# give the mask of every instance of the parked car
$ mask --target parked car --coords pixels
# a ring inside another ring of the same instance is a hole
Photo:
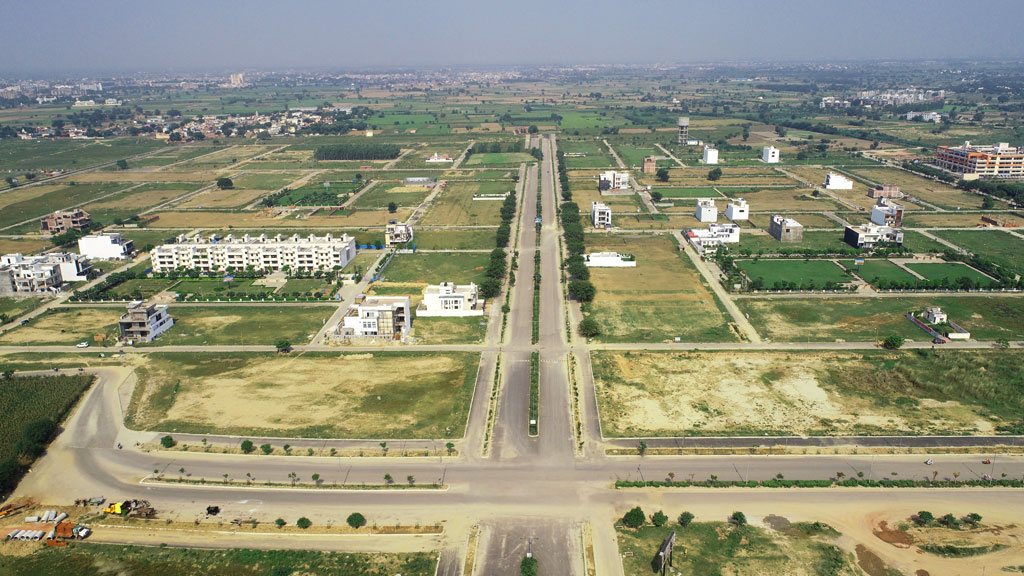
[[[87,348],[89,347],[89,343],[87,342],[81,342],[76,345],[77,348]]]

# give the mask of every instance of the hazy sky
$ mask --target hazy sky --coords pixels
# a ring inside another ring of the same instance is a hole
[[[1024,0],[989,0],[979,5],[961,0],[816,0],[588,1],[524,0],[498,2],[483,0],[397,1],[133,0],[0,0],[0,71],[56,74],[73,71],[322,68],[568,63],[658,63],[736,60],[825,60],[1024,57],[1024,45],[1019,36],[1024,19]],[[966,21],[968,12],[980,12],[975,21]]]

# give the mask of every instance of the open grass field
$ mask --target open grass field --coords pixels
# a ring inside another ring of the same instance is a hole
[[[903,193],[920,199],[926,202],[949,210],[964,209],[976,209],[981,207],[982,197],[978,195],[961,190],[947,184],[938,182],[895,168],[877,167],[873,168],[856,168],[852,172],[871,181],[881,184],[894,184],[900,187]],[[858,187],[855,183],[855,192]]]
[[[55,308],[30,320],[28,324],[16,328],[0,335],[0,343],[7,345],[74,345],[80,342],[88,342],[92,345],[110,346],[114,344],[119,333],[117,322],[123,310],[116,308]]]
[[[770,211],[776,213],[790,211],[833,211],[848,208],[824,194],[814,196],[812,190],[804,188],[775,188],[751,190],[735,193],[727,188],[719,189],[732,198],[743,198],[747,200],[752,211]],[[792,216],[801,222],[801,215]],[[724,208],[719,210],[724,216]],[[727,202],[723,202],[723,206],[727,205]]]
[[[102,299],[116,299],[120,298],[129,299],[143,299],[148,298],[172,286],[176,281],[164,278],[135,278],[124,282],[104,291]]]
[[[42,303],[42,299],[38,298],[12,298],[4,297],[0,299],[0,314],[5,314],[8,318],[13,319],[37,307]]]
[[[950,263],[907,263],[908,268],[930,280],[941,280],[946,279],[951,282],[955,282],[961,278],[966,278],[983,286],[993,283],[992,279],[978,271],[965,264],[957,262]]]
[[[496,229],[447,229],[419,230],[415,231],[414,242],[418,249],[439,250],[491,249],[495,246],[497,231]]]
[[[22,430],[25,425],[38,419],[49,419],[59,423],[81,395],[91,384],[93,376],[83,375],[64,376],[21,377],[0,381],[0,406],[4,406],[4,418],[0,419],[0,463],[18,454],[17,445],[22,436]]]
[[[47,237],[39,236],[25,236],[27,237],[14,238],[8,237],[4,238],[0,238],[0,254],[8,254],[12,253],[31,254],[41,251],[52,246]]]
[[[223,190],[214,187],[191,197],[187,201],[175,204],[176,208],[210,209],[219,208],[237,208],[246,206],[270,191],[236,188]]]
[[[474,154],[467,159],[462,166],[471,167],[491,168],[508,167],[517,167],[522,163],[532,163],[537,161],[532,155],[525,153],[507,153],[492,153]]]
[[[483,268],[489,263],[489,253],[420,253],[416,254],[397,254],[381,275],[390,282],[436,284],[447,281],[463,284],[474,282],[479,285],[485,278]]]
[[[138,213],[144,210],[183,196],[197,189],[200,185],[184,182],[170,182],[166,183],[143,183],[137,187],[133,187],[123,193],[116,194],[99,201],[89,203],[86,208],[94,218],[106,223],[111,222],[118,217],[124,218]]]
[[[212,170],[219,170],[232,168],[246,160],[262,155],[278,147],[273,145],[242,144],[227,147],[212,153],[190,159],[174,166],[169,167],[168,171],[181,172]]]
[[[741,260],[736,263],[739,268],[744,271],[751,280],[760,278],[765,287],[771,287],[777,282],[791,282],[801,286],[813,283],[820,288],[828,282],[840,283],[849,282],[852,278],[833,261],[827,260]]]
[[[740,241],[733,250],[742,254],[783,253],[787,250],[794,251],[808,248],[818,250],[826,249],[840,253],[845,250],[857,251],[848,244],[843,241],[843,231],[838,229],[834,231],[804,231],[802,242],[780,242],[765,231],[757,232],[744,232],[741,236]]]
[[[423,344],[473,344],[482,342],[486,335],[488,316],[478,316],[476,317],[455,318],[433,317],[416,317],[413,324],[414,336]]]
[[[668,183],[659,183],[653,174],[636,174],[637,181],[644,185],[695,186],[709,187],[713,186],[734,187],[795,186],[799,186],[799,182],[767,166],[716,166],[723,171],[721,179],[717,181],[707,180],[708,172],[715,167],[714,166],[689,165],[685,168],[670,168],[669,172],[670,178]]]
[[[185,297],[192,297],[206,299],[228,298],[227,293],[232,292],[237,296],[253,297],[257,298],[272,293],[274,289],[272,287],[256,284],[256,279],[242,278],[226,282],[218,278],[199,278],[197,279],[183,279],[172,287],[172,291]]]
[[[1007,232],[998,230],[967,230],[963,231],[949,230],[938,230],[933,234],[973,253],[997,264],[1016,274],[1024,274],[1024,260],[1021,256],[1024,252],[1024,240]]]
[[[695,187],[691,188],[664,186],[653,186],[651,190],[652,194],[656,192],[661,193],[663,197],[667,199],[686,198],[720,198],[725,196],[713,187]]]
[[[825,352],[675,353],[598,351],[592,354],[603,433],[610,436],[851,435],[921,435],[1010,433],[1021,426],[1021,403],[1024,399],[1024,355],[1019,351],[918,351]]]
[[[618,166],[603,142],[592,140],[580,141],[558,140],[558,150],[565,153],[565,163],[568,170],[587,168],[612,168]]]
[[[175,324],[152,343],[153,346],[174,345],[272,345],[280,339],[285,339],[294,344],[307,344],[334,310],[330,307],[270,306],[202,306],[172,305],[169,310]]]
[[[500,210],[502,202],[490,200],[473,200],[474,195],[482,194],[502,194],[514,188],[514,183],[500,181],[498,182],[452,182],[433,200],[433,204],[422,219],[422,225],[446,226],[469,225],[498,225],[500,221]]]
[[[739,527],[723,522],[696,522],[682,529],[674,520],[662,527],[646,526],[636,529],[615,525],[624,574],[628,576],[646,576],[654,574],[651,563],[665,539],[675,530],[676,544],[673,568],[668,568],[670,573],[691,576],[748,575],[784,574],[788,576],[818,576],[824,574],[839,576],[856,576],[864,573],[857,568],[854,556],[838,548],[833,542],[839,535],[836,531],[801,530],[805,526],[795,524],[783,532],[747,525]],[[674,511],[666,511],[671,519],[674,515]]]
[[[392,202],[399,206],[415,208],[421,204],[432,191],[426,186],[405,186],[401,183],[389,182],[380,182],[364,193],[354,202],[354,206],[361,208],[386,208]]]
[[[381,574],[402,574],[406,576],[432,576],[436,569],[436,553],[343,553],[296,550],[205,550],[201,549],[140,547],[81,543],[77,542],[73,548],[59,548],[41,547],[29,556],[0,556],[0,570],[11,576],[54,576],[60,574],[89,574],[112,573],[124,576],[175,576],[186,573],[195,576],[276,576],[280,574],[307,573],[328,576],[375,576]]]
[[[952,227],[975,228],[982,224],[989,225],[992,224],[982,222],[981,218],[985,216],[1010,225],[1015,224],[1019,226],[1024,226],[1024,216],[1015,213],[1004,212],[1000,213],[994,212],[981,213],[977,212],[968,213],[934,212],[919,212],[904,217],[903,226],[927,228],[932,227]]]
[[[432,353],[428,354],[380,352],[371,354],[149,354],[137,369],[140,376],[128,413],[129,426],[160,431],[299,437],[374,438],[454,438],[463,436],[480,355],[473,353]]]
[[[866,259],[862,265],[855,265],[854,260],[844,260],[840,262],[846,269],[852,271],[863,280],[874,285],[876,281],[899,282],[913,282],[918,279],[914,276],[888,260],[884,259]]]
[[[905,318],[904,314],[910,311],[919,311],[931,306],[941,306],[953,321],[969,330],[975,339],[988,340],[1003,338],[1012,340],[1024,338],[1024,299],[1016,297],[964,295],[960,296],[868,298],[832,298],[778,299],[744,298],[735,300],[741,311],[748,314],[755,328],[763,337],[778,341],[865,341],[880,340],[894,334],[918,341],[929,341],[931,337]]]
[[[293,212],[288,210],[230,211],[167,210],[156,213],[159,219],[148,225],[152,228],[192,229],[198,227],[206,229],[237,228],[259,229],[270,228],[317,228],[376,227],[384,227],[389,219],[406,220],[413,210],[400,207],[396,213],[391,214],[384,210],[357,210],[351,213],[328,216],[325,211],[309,217],[310,208]]]
[[[634,254],[637,260],[637,268],[591,268],[591,280],[597,288],[597,295],[590,307],[590,315],[602,327],[599,340],[607,342],[663,342],[680,336],[684,341],[734,341],[736,337],[718,303],[698,272],[667,236],[642,237],[605,235],[588,237],[588,251],[615,251]]]
[[[40,217],[49,212],[83,204],[96,198],[129,187],[129,185],[117,183],[69,184],[61,185],[43,185],[36,187],[28,187],[0,194],[0,226],[9,226],[22,221]]]
[[[833,228],[839,230],[844,226],[837,221],[821,213],[801,213],[788,215],[797,220],[806,228]],[[759,212],[751,214],[747,223],[741,221],[737,223],[743,226],[754,227],[763,229],[764,231],[768,230],[773,212]],[[849,221],[851,217],[857,215],[845,214],[840,215]]]
[[[0,154],[0,170],[48,170],[53,169],[74,170],[109,162],[161,148],[167,145],[152,138],[116,138],[100,140],[6,140]]]

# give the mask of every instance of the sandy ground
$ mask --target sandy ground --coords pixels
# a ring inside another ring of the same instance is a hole
[[[941,402],[924,399],[916,406],[879,406],[872,400],[849,392],[840,394],[826,381],[828,368],[837,363],[859,365],[857,355],[813,354],[790,355],[778,353],[744,354],[657,354],[600,352],[595,354],[595,373],[606,433],[627,436],[652,435],[678,435],[688,430],[727,434],[762,432],[794,434],[818,433],[824,429],[833,434],[852,434],[865,429],[888,433],[929,432],[939,423],[947,430],[992,434],[994,425],[967,407],[956,402]]]
[[[390,214],[385,210],[360,210],[348,216],[325,216],[317,215],[306,218],[278,217],[262,211],[240,212],[169,211],[156,213],[159,219],[150,224],[150,228],[223,228],[231,225],[237,228],[288,227],[308,228],[313,227],[346,227],[377,226],[384,227],[389,219],[406,220],[413,210],[400,208],[395,214]],[[298,211],[302,214],[308,214],[309,209]]]
[[[0,336],[0,342],[11,344],[38,343],[76,343],[82,341],[94,342],[95,335],[104,335],[110,332],[110,326],[116,323],[122,312],[119,310],[82,308],[53,315],[48,315],[36,320],[32,324],[19,327]]]
[[[192,189],[180,189],[176,190],[151,190],[127,193],[109,199],[94,203],[90,203],[87,207],[91,210],[102,209],[113,209],[117,210],[134,209],[142,209],[157,205],[189,193]],[[182,184],[183,188],[187,185]]]
[[[178,205],[178,207],[185,208],[231,208],[246,205],[263,195],[270,193],[270,190],[236,189],[226,190],[222,190],[214,188],[196,195],[191,198],[186,202]]]
[[[99,172],[76,174],[73,180],[80,182],[161,182],[165,181],[174,182],[182,181],[195,182],[206,182],[213,183],[219,175],[216,171],[205,171],[181,172],[128,171],[118,172]]]

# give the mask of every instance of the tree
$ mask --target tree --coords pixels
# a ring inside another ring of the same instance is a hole
[[[598,323],[592,317],[586,317],[579,323],[578,330],[579,334],[584,337],[591,338],[599,335],[601,331]]]
[[[391,474],[389,473],[385,473],[384,476],[384,480],[386,484],[392,484],[393,482],[393,478]]]
[[[351,528],[357,529],[361,527],[366,525],[366,520],[364,516],[360,513],[352,513],[347,517],[346,522]]]
[[[254,449],[254,445],[252,441],[247,439],[242,442],[240,446],[241,450],[246,454],[251,453]]]
[[[991,209],[995,207],[995,203],[993,199],[989,196],[984,196],[982,200],[981,209]]]
[[[483,298],[492,298],[498,295],[501,290],[501,283],[496,278],[485,278],[481,283],[479,288],[480,296]]]
[[[311,478],[315,484],[319,484],[320,479],[321,477],[319,473],[315,473],[311,475]]]
[[[660,202],[663,198],[663,194],[659,191],[653,191],[649,193],[651,197],[653,202]]]
[[[394,202],[389,202],[388,206],[387,207],[389,213],[396,213],[398,208],[397,204]]]
[[[720,179],[722,175],[722,169],[717,167],[710,170],[707,177],[708,181],[716,181]]]
[[[918,524],[923,525],[927,525],[933,522],[934,518],[933,514],[928,511],[923,510],[918,512],[915,520]]]
[[[290,351],[291,347],[290,342],[286,339],[279,339],[275,344],[276,349],[280,353],[285,353]]]
[[[534,557],[524,557],[521,562],[520,571],[521,576],[537,576],[538,572],[538,560]]]
[[[415,481],[415,479],[414,475],[408,475],[407,477],[407,481],[410,486],[414,485]]]
[[[220,189],[224,190],[225,189],[229,189],[233,188],[233,182],[230,178],[226,177],[221,177],[216,180],[216,186]]]
[[[272,445],[268,443],[267,443],[260,446],[260,450],[266,455],[268,455],[272,453],[273,449]]]
[[[647,451],[648,447],[647,443],[643,440],[640,440],[637,447],[638,453],[641,456],[645,455],[646,451]]]
[[[445,443],[445,447],[449,456],[453,453],[455,447],[454,443],[450,442]]]
[[[664,526],[668,521],[668,517],[662,512],[664,511],[658,510],[652,517],[652,524],[657,527]]]
[[[120,170],[126,170],[128,167],[127,161],[124,159],[119,159],[121,160],[117,160],[116,165]]]
[[[694,515],[688,511],[684,511],[680,516],[678,522],[681,527],[686,527],[694,520]]]
[[[662,182],[668,182],[670,177],[668,168],[660,168],[656,170],[656,177],[657,181]]]
[[[971,513],[966,516],[966,520],[972,524],[978,524],[982,519],[982,515],[975,513]]]
[[[175,446],[176,442],[171,435],[166,435],[161,438],[160,442],[162,447],[167,448],[171,448]]]
[[[286,521],[282,518],[279,517],[274,521],[277,527],[281,528],[286,525]]]
[[[626,513],[622,520],[627,527],[638,528],[643,526],[646,520],[646,516],[640,506],[637,506]]]
[[[536,134],[540,131],[536,125],[530,125],[528,128],[528,133],[532,134]]]
[[[892,335],[885,338],[882,344],[884,348],[888,349],[893,350],[901,348],[904,344],[904,338],[900,336],[896,335]]]
[[[594,297],[596,293],[596,289],[592,283],[586,280],[574,279],[568,284],[568,292],[571,297],[581,302],[590,302]]]
[[[739,511],[735,511],[730,517],[729,521],[739,526],[744,526],[747,522],[747,520],[744,513]]]
[[[308,529],[312,524],[311,520],[306,517],[300,517],[296,522],[296,526],[302,529]]]

